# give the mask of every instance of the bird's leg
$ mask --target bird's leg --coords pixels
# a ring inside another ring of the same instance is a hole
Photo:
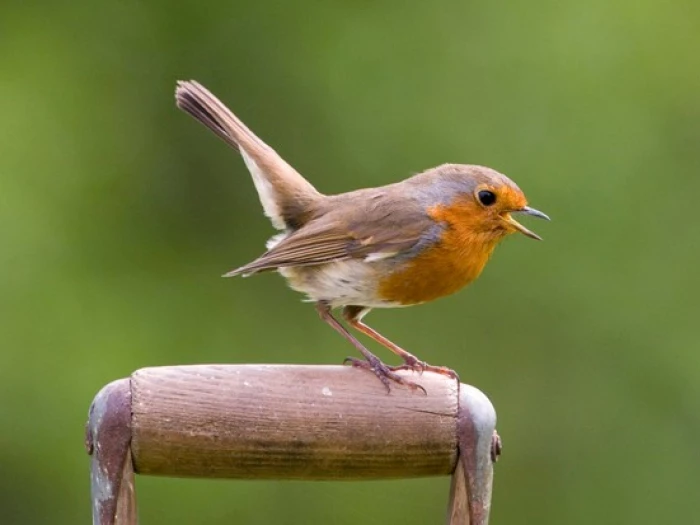
[[[370,327],[362,321],[363,316],[370,311],[369,309],[357,306],[346,306],[343,310],[343,315],[348,324],[387,348],[396,354],[403,360],[405,364],[398,367],[390,367],[391,370],[404,369],[412,370],[422,372],[426,370],[442,374],[458,380],[459,378],[455,371],[446,367],[429,365],[425,362],[420,360],[413,355],[389,340]]]
[[[353,366],[370,370],[377,376],[387,389],[387,393],[390,392],[390,380],[406,386],[414,390],[419,389],[426,393],[424,387],[405,379],[394,371],[368,350],[333,317],[330,305],[324,301],[320,301],[316,303],[316,308],[320,318],[332,327],[354,346],[365,357],[366,361],[350,357],[346,358],[344,362],[350,362]]]

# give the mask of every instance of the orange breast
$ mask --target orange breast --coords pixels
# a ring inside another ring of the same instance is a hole
[[[479,222],[479,214],[470,201],[449,206],[440,206],[429,209],[429,214],[437,221],[444,223],[446,227],[439,240],[431,247],[425,249],[413,259],[400,264],[394,272],[382,280],[378,292],[382,299],[404,305],[416,304],[433,300],[454,293],[478,277],[486,264],[501,236],[483,228]]]

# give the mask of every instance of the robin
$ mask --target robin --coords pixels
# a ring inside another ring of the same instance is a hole
[[[267,242],[267,251],[252,262],[226,273],[224,277],[243,276],[275,270],[284,276],[292,289],[304,293],[313,302],[320,317],[353,345],[366,359],[347,358],[354,366],[371,370],[389,390],[392,381],[413,388],[422,388],[396,373],[398,369],[428,370],[457,377],[449,368],[429,365],[397,345],[366,324],[363,319],[371,309],[401,307],[425,303],[456,292],[478,277],[497,244],[511,233],[519,232],[533,239],[542,239],[514,219],[512,213],[519,213],[550,220],[545,214],[528,206],[524,194],[513,181],[495,170],[477,165],[445,164],[428,170],[397,183],[334,195],[322,194],[249,129],[212,93],[196,81],[179,81],[176,90],[176,105],[198,120],[240,153],[251,175],[265,213],[279,233]],[[393,367],[385,364],[350,333],[333,315],[332,310],[339,307],[347,324],[389,349],[403,360],[403,366]]]

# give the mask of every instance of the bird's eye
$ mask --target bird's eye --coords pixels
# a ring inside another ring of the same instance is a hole
[[[477,195],[479,200],[481,204],[485,206],[489,206],[493,205],[496,201],[496,195],[492,192],[488,190],[480,190]]]

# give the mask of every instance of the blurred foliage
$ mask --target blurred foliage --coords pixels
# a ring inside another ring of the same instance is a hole
[[[691,196],[700,194],[700,4],[696,0],[652,1],[420,2],[143,2],[12,2],[0,6],[0,239],[0,320],[0,504],[3,524],[89,523],[88,459],[81,445],[88,404],[102,385],[144,366],[208,362],[338,363],[353,350],[273,275],[223,281],[218,275],[259,255],[272,230],[262,214],[243,162],[211,134],[173,107],[174,81],[194,77],[210,88],[323,192],[334,192],[387,183],[444,162],[483,163],[511,175],[553,222],[531,224],[546,240],[539,244],[520,237],[504,242],[480,280],[464,292],[426,306],[371,314],[374,326],[432,363],[449,365],[488,394],[497,407],[506,453],[497,467],[492,522],[513,524],[690,523],[697,514],[700,371],[696,322],[700,246]],[[420,524],[441,522],[447,499],[448,479],[353,483],[226,482],[138,478],[143,523]]]

